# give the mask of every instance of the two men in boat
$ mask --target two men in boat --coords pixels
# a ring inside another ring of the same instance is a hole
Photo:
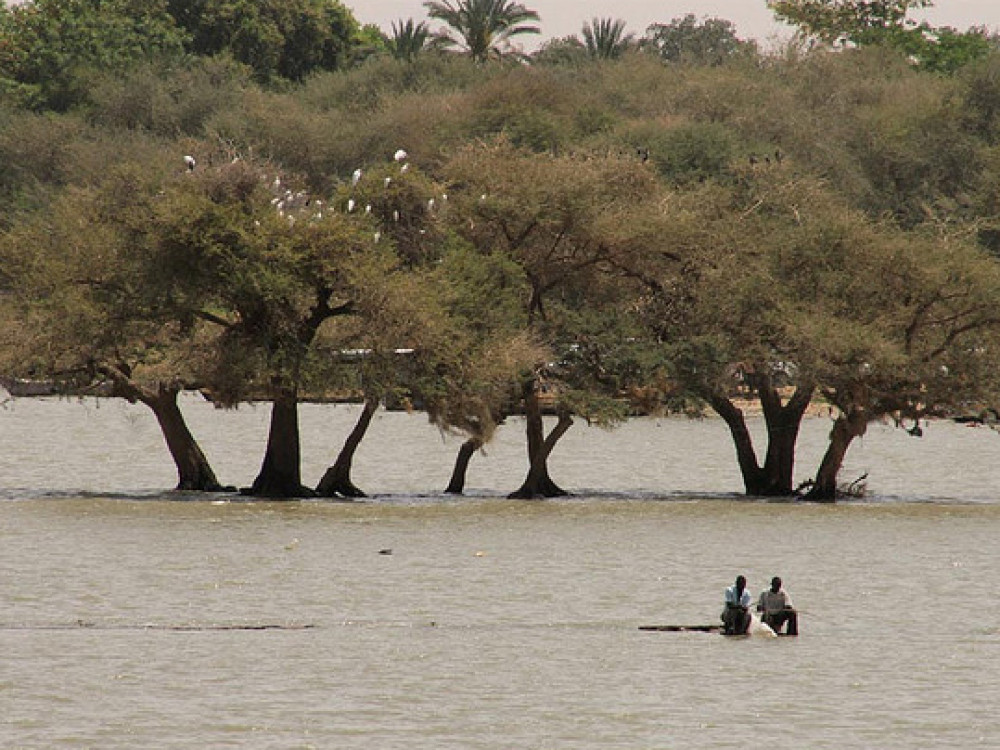
[[[778,633],[787,625],[786,635],[797,635],[797,614],[792,604],[790,596],[782,589],[782,580],[778,577],[774,577],[771,582],[771,587],[760,594],[756,608],[761,614],[762,621]],[[733,585],[725,590],[724,607],[721,617],[723,624],[723,633],[727,635],[742,635],[748,633],[751,622],[750,606],[751,602],[751,595],[746,589],[746,577],[739,575]]]

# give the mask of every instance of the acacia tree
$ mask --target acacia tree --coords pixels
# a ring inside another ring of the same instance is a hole
[[[443,431],[467,436],[458,453],[446,492],[454,494],[463,493],[470,459],[492,439],[496,429],[515,409],[519,396],[516,386],[536,363],[552,358],[526,331],[526,315],[523,302],[528,293],[520,267],[510,259],[500,254],[484,255],[463,241],[448,241],[434,275],[435,287],[441,291],[452,334],[432,355],[434,361],[426,363],[416,384],[415,391],[431,421]]]
[[[267,497],[296,497],[314,494],[301,481],[298,409],[300,389],[313,363],[314,343],[321,327],[331,319],[375,311],[388,279],[392,279],[397,260],[389,244],[376,242],[376,228],[366,214],[320,210],[304,192],[286,188],[287,179],[264,166],[245,160],[197,171],[178,183],[159,200],[151,231],[157,239],[153,253],[164,291],[164,299],[194,319],[208,320],[220,327],[211,384],[214,397],[224,404],[235,404],[247,398],[265,395],[273,402],[268,442],[261,470],[247,493]]]
[[[801,422],[816,390],[825,343],[813,334],[813,311],[826,294],[823,278],[815,271],[828,265],[827,255],[838,255],[838,240],[862,219],[847,210],[822,184],[778,165],[741,170],[735,167],[731,183],[709,183],[677,189],[670,202],[670,224],[660,240],[661,253],[636,254],[627,259],[627,271],[642,281],[642,292],[633,304],[650,344],[662,347],[666,364],[659,388],[683,402],[685,395],[707,405],[723,419],[731,433],[746,494],[758,496],[789,496],[795,493],[794,474],[795,452]],[[741,401],[759,401],[766,428],[766,446],[759,456]]]
[[[440,289],[427,272],[438,260],[440,238],[436,207],[441,192],[432,180],[408,163],[404,150],[397,150],[393,163],[358,172],[334,197],[327,209],[362,216],[372,226],[375,243],[391,250],[398,263],[398,273],[387,275],[376,288],[363,316],[353,330],[343,326],[316,342],[339,373],[349,372],[355,375],[349,389],[360,395],[364,407],[335,460],[322,477],[316,491],[322,496],[363,497],[365,493],[350,480],[353,458],[381,401],[390,393],[397,402],[408,399],[430,357],[429,353],[442,346],[449,335],[447,317],[440,303]]]
[[[867,424],[877,419],[912,420],[949,416],[975,405],[990,404],[997,387],[997,332],[1000,328],[994,297],[1000,281],[997,265],[965,238],[949,233],[921,231],[902,232],[892,227],[871,227],[840,245],[838,256],[830,257],[823,276],[829,296],[816,315],[831,314],[811,321],[811,326],[823,334],[827,345],[817,370],[822,394],[837,410],[828,446],[806,497],[827,501],[837,498],[837,477],[852,440],[865,434]],[[836,297],[853,301],[848,309],[833,310]]]
[[[451,28],[436,33],[438,43],[445,47],[460,46],[477,62],[486,62],[491,56],[500,57],[507,53],[510,40],[515,36],[540,33],[540,28],[532,23],[540,20],[538,13],[513,0],[430,0],[424,4],[430,18],[441,21]]]
[[[645,212],[656,211],[658,192],[651,172],[636,161],[613,158],[573,158],[523,152],[502,141],[491,145],[464,149],[445,167],[445,174],[456,186],[449,203],[457,204],[454,229],[481,253],[501,256],[520,266],[526,294],[522,302],[527,330],[554,352],[554,361],[537,363],[520,385],[526,427],[529,461],[529,475],[515,497],[555,496],[564,492],[549,476],[547,457],[571,425],[574,412],[592,419],[612,421],[620,413],[582,378],[583,368],[570,366],[564,355],[578,345],[579,318],[574,311],[614,296],[605,292],[604,269],[621,247],[642,245],[639,239],[650,225]],[[546,401],[557,417],[549,435],[544,434],[542,410]]]
[[[10,316],[17,322],[16,332],[0,351],[0,370],[9,375],[49,379],[65,389],[81,393],[110,382],[112,395],[149,406],[157,420],[178,473],[178,490],[217,491],[223,489],[203,452],[185,423],[178,401],[180,390],[200,384],[206,362],[204,351],[212,334],[195,321],[181,321],[159,303],[156,272],[146,264],[144,227],[160,182],[134,166],[118,169],[101,189],[67,189],[45,211],[23,217],[0,240],[0,261],[11,286],[2,299]]]

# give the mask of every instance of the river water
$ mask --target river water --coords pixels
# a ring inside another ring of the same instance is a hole
[[[744,501],[727,432],[719,420],[638,419],[611,433],[577,423],[552,455],[551,472],[574,496],[552,502],[507,501],[526,471],[520,421],[501,427],[495,444],[472,461],[466,498],[442,496],[459,439],[443,437],[419,415],[380,412],[356,459],[355,482],[373,495],[366,502],[254,502],[220,494],[202,500],[168,491],[176,478],[153,420],[143,408],[116,402],[19,399],[0,408],[0,748],[581,748],[832,748],[1000,748],[1000,628],[992,599],[1000,560],[1000,436],[989,430],[933,422],[921,439],[878,425],[850,453],[845,479],[867,474],[868,498],[832,506]],[[802,613],[798,639],[727,639],[712,634],[640,632],[641,624],[707,624],[717,620],[723,590],[741,572],[756,593],[779,573]],[[190,395],[183,408],[222,482],[248,485],[259,467],[269,412],[267,405],[220,412]],[[304,480],[317,482],[357,415],[356,407],[306,405],[302,414]],[[830,421],[812,417],[803,427],[799,479],[807,478],[818,462]]]

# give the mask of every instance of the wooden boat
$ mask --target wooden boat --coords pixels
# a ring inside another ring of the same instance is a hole
[[[638,630],[647,631],[672,632],[691,632],[722,633],[722,628],[718,625],[640,625]]]
[[[731,637],[747,637],[754,634],[753,632],[739,635],[723,633],[721,625],[641,625],[637,628],[642,631],[671,632],[687,632],[716,633],[730,636]],[[787,633],[776,633],[765,626],[767,633],[767,637],[773,637],[776,635],[780,637],[795,637]]]

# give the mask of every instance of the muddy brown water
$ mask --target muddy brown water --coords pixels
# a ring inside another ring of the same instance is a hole
[[[987,430],[933,422],[920,440],[879,425],[851,452],[845,476],[868,475],[869,498],[833,506],[744,501],[725,427],[717,420],[637,419],[612,433],[576,424],[552,457],[552,473],[574,496],[547,502],[508,501],[526,469],[519,421],[513,420],[471,465],[467,498],[442,496],[459,439],[443,437],[419,415],[379,413],[356,461],[355,482],[373,494],[366,502],[251,502],[224,495],[195,500],[169,491],[175,477],[152,419],[142,408],[113,402],[19,399],[0,412],[0,748],[736,748],[758,743],[777,748],[1000,747],[1000,627],[993,602],[1000,554],[1000,435]],[[756,592],[779,573],[802,612],[800,638],[730,640],[714,634],[642,632],[639,624],[711,624],[718,616],[723,588],[743,572]],[[222,413],[189,396],[184,409],[222,481],[247,485],[258,467],[268,424],[266,405]],[[304,479],[317,481],[352,424],[355,407],[305,406],[302,417]],[[830,422],[818,417],[804,424],[798,478],[808,477],[818,461]]]

